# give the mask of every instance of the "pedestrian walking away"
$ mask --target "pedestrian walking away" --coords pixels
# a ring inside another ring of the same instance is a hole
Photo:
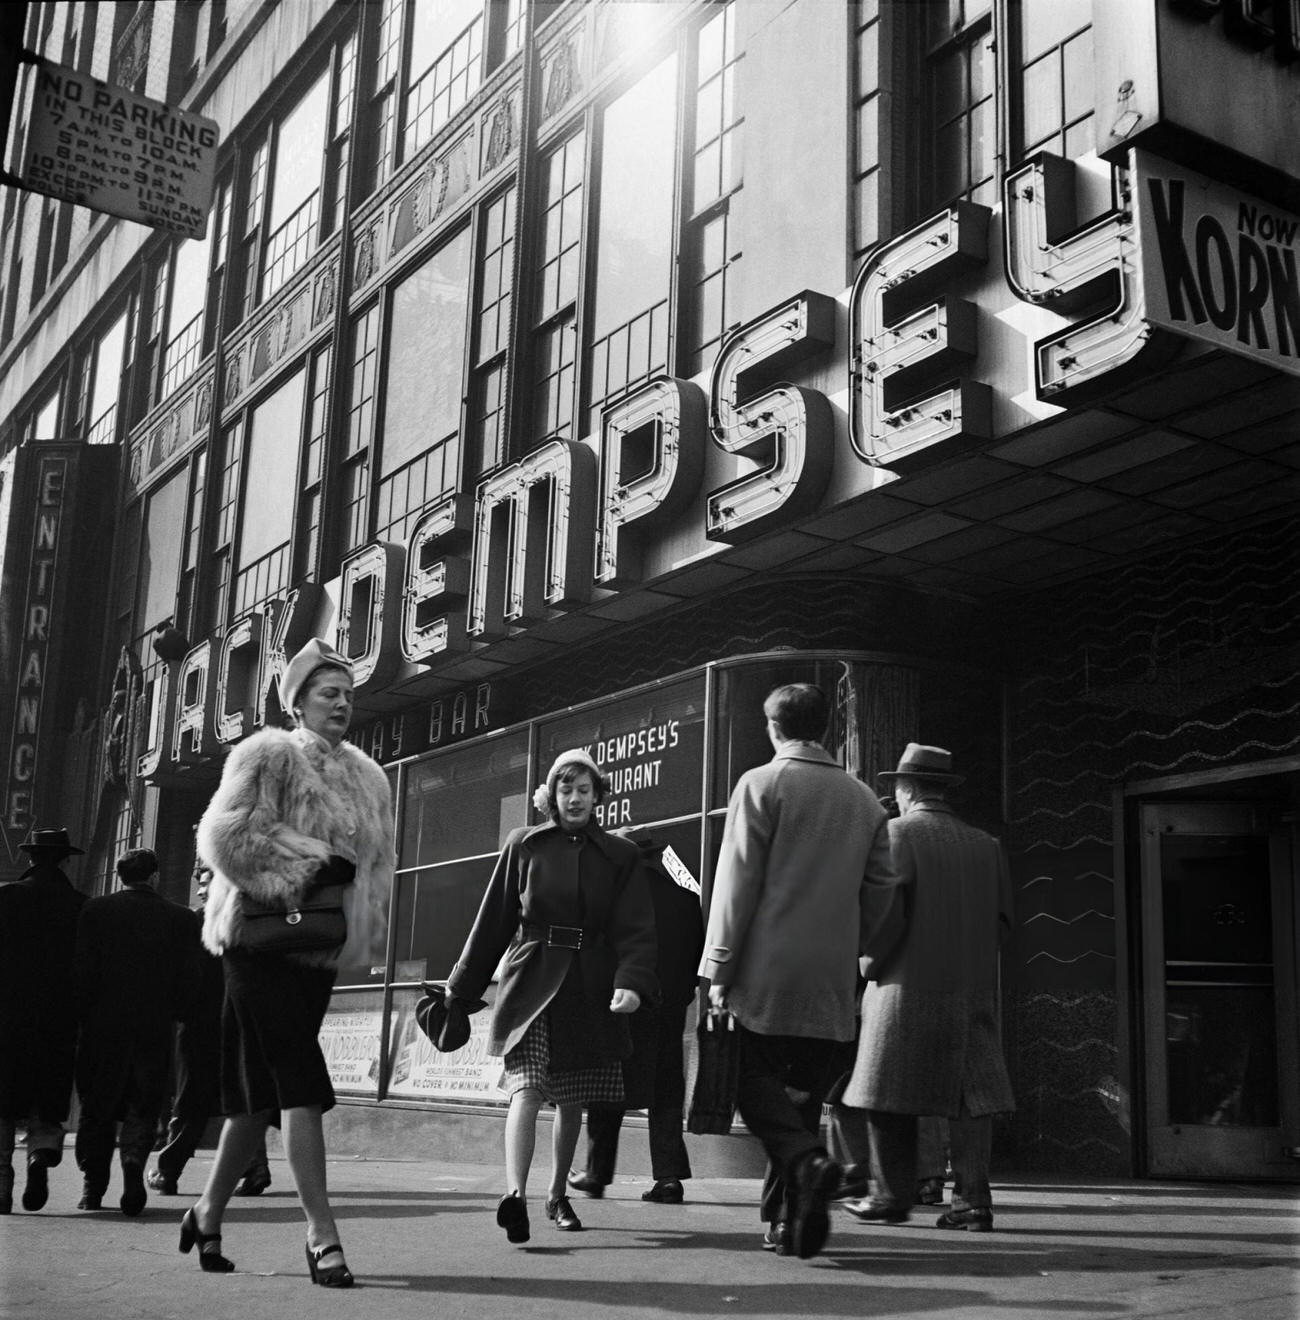
[[[952,755],[944,748],[908,743],[896,770],[878,777],[893,784],[901,815],[889,824],[891,856],[902,883],[883,902],[865,957],[861,1031],[856,1062],[835,1118],[845,1130],[844,1144],[860,1148],[865,1134],[876,1195],[845,1206],[854,1217],[866,1223],[901,1223],[908,1218],[917,1192],[918,1116],[947,1117],[954,1184],[950,1208],[935,1221],[940,1228],[986,1231],[993,1227],[990,1174],[993,1115],[1013,1111],[1014,1101],[998,1035],[997,957],[1012,922],[1009,871],[1000,841],[956,816],[947,793],[964,779],[952,770]]]
[[[200,947],[198,988],[190,1013],[176,1026],[173,1045],[175,1090],[165,1146],[158,1152],[155,1165],[146,1176],[146,1187],[165,1195],[177,1195],[181,1175],[196,1151],[211,1118],[220,1113],[221,1018],[224,995],[224,976],[222,960]],[[259,1195],[272,1184],[264,1137],[235,1189],[234,1195]],[[197,941],[212,873],[210,868],[196,863],[193,876],[199,903],[193,914]]]
[[[801,682],[774,689],[763,703],[773,760],[742,775],[731,796],[709,910],[700,974],[710,980],[709,1005],[735,1015],[741,1048],[737,1106],[744,1123],[761,1141],[769,1159],[760,1212],[767,1226],[762,1245],[780,1254],[809,1258],[821,1252],[829,1233],[828,1203],[843,1175],[819,1136],[823,1099],[843,1069],[855,1035],[857,959],[864,946],[867,899],[875,890],[890,892],[897,883],[889,858],[886,811],[869,787],[847,774],[821,744],[831,713],[823,690]]]
[[[548,821],[509,833],[463,950],[446,986],[450,1000],[477,1001],[501,965],[487,1049],[504,1060],[503,1087],[510,1097],[505,1130],[506,1187],[497,1209],[497,1222],[512,1244],[531,1239],[526,1195],[540,1107],[547,1102],[557,1107],[552,1137],[552,1168],[545,1205],[546,1218],[559,1230],[578,1231],[583,1227],[566,1194],[566,1182],[580,1133],[583,1105],[625,1103],[620,1063],[632,1050],[626,1015],[658,1000],[654,914],[636,845],[601,830],[593,813],[605,796],[606,782],[594,760],[584,749],[571,749],[558,755],[533,801]]]
[[[61,867],[68,858],[84,854],[82,849],[71,844],[66,828],[37,828],[22,846],[31,864],[16,881],[0,887],[0,1215],[12,1212],[14,1180],[13,1159],[18,1125],[25,1125],[27,1156],[22,1208],[38,1212],[48,1200],[48,1170],[62,1162],[64,1131],[72,1093],[77,1027],[77,1012],[72,975],[77,919],[87,897],[75,888]]]
[[[298,723],[292,733],[269,728],[237,745],[226,762],[219,787],[198,826],[198,853],[214,872],[202,926],[205,946],[223,958],[225,976],[221,1070],[222,1108],[227,1116],[204,1192],[182,1220],[180,1250],[197,1248],[204,1271],[229,1273],[235,1266],[222,1252],[221,1226],[225,1209],[269,1123],[278,1123],[307,1224],[306,1258],[312,1283],[346,1288],[353,1284],[328,1196],[322,1113],[334,1104],[333,1088],[318,1039],[338,966],[371,961],[394,871],[393,813],[388,777],[370,757],[344,739],[354,713],[351,661],[318,639],[312,639],[290,660],[279,683],[280,704]],[[321,895],[339,900],[347,921],[325,949],[285,952],[253,948],[269,919],[277,936],[314,924],[302,910]],[[290,911],[300,918],[292,925],[282,919]]]
[[[118,1144],[123,1186],[119,1206],[126,1216],[140,1215],[147,1201],[144,1174],[166,1095],[174,1023],[191,1012],[198,989],[201,948],[198,929],[188,909],[158,894],[158,859],[150,849],[127,850],[116,862],[120,891],[91,899],[80,909],[73,976],[81,1023],[76,1058],[76,1082],[80,1111],[75,1148],[77,1164],[83,1176],[82,1210],[99,1210],[108,1188],[113,1147]]]

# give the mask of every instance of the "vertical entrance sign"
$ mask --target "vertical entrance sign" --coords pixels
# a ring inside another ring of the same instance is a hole
[[[29,57],[35,66],[34,93],[17,182],[23,188],[187,237],[204,237],[214,189],[219,135],[217,122],[42,59]]]

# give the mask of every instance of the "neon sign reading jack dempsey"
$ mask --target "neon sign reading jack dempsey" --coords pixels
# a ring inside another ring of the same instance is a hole
[[[709,444],[754,466],[704,495],[702,533],[711,542],[740,544],[823,507],[838,441],[832,401],[822,392],[782,381],[790,366],[836,349],[836,299],[806,290],[787,299],[724,340],[705,389],[691,381],[665,376],[648,381],[602,413],[599,433],[581,442],[554,440],[422,513],[403,545],[376,541],[351,554],[341,565],[336,644],[354,659],[357,687],[363,694],[502,638],[613,591],[655,580],[645,561],[656,535],[699,499]],[[1166,289],[1185,275],[1187,244],[1204,264],[1231,258],[1196,238],[1207,226],[1190,203],[1182,220],[1189,238],[1175,234],[1168,213],[1149,219],[1150,175],[1169,176],[1167,163],[1133,152],[1128,171],[1116,172],[1111,209],[1079,225],[1073,208],[1075,163],[1040,154],[1005,177],[1002,222],[1006,281],[1015,298],[1059,315],[1059,329],[1029,344],[1037,398],[1066,407],[1103,395],[1166,362],[1193,328],[1169,311]],[[980,377],[980,308],[950,294],[955,280],[989,265],[990,209],[961,202],[870,252],[848,294],[848,438],[851,461],[904,474],[992,436],[992,385]],[[321,588],[307,584],[196,646],[154,689],[150,745],[138,768],[141,775],[211,757],[264,722],[275,677],[314,619]],[[1244,305],[1232,313],[1241,352],[1268,356],[1279,369],[1300,373],[1300,289],[1285,216],[1273,210],[1274,252],[1257,229],[1261,268],[1274,273],[1267,300],[1250,280],[1234,281]],[[1265,301],[1278,335],[1261,345]]]

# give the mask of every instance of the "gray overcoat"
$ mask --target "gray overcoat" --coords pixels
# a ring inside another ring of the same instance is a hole
[[[787,742],[768,763],[743,774],[732,795],[711,896],[701,975],[728,989],[728,1005],[745,1028],[760,1034],[851,1041],[855,1030],[857,959],[862,950],[864,895],[870,891],[888,891],[898,884],[889,859],[887,813],[869,787],[848,774],[820,745]]]
[[[1005,855],[997,839],[959,819],[945,801],[929,799],[889,825],[893,863],[902,881],[874,916],[863,969],[869,980],[863,995],[861,1032],[856,1064],[842,1100],[849,1106],[918,1115],[958,1117],[964,1104],[971,1117],[1012,1111],[1014,1102],[997,1032],[997,950],[1011,927],[1011,890]]]

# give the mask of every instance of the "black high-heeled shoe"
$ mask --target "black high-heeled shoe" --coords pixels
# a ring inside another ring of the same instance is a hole
[[[188,1254],[197,1243],[199,1251],[199,1263],[202,1271],[225,1273],[234,1271],[235,1263],[220,1252],[221,1234],[204,1234],[199,1229],[196,1215],[193,1206],[183,1216],[180,1232],[179,1251]]]
[[[338,1253],[342,1257],[342,1247],[337,1243],[333,1243],[314,1250],[308,1244],[305,1250],[312,1283],[323,1287],[340,1288],[353,1287],[355,1280],[345,1262],[326,1268],[319,1265],[320,1259],[332,1253]]]

